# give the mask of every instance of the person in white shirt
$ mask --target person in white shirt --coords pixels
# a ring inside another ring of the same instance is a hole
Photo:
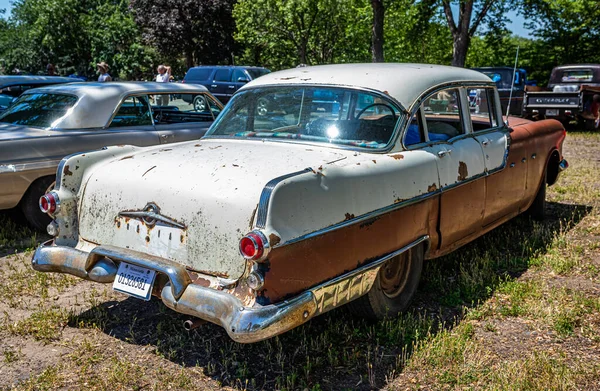
[[[160,64],[157,69],[158,73],[155,80],[157,82],[166,83],[170,81],[171,73],[171,67]],[[169,103],[169,94],[162,94],[157,96],[156,101],[157,105],[162,106],[167,106]]]
[[[100,82],[105,82],[112,81],[112,78],[108,72],[108,65],[106,62],[102,62],[97,64],[98,72],[99,70],[100,75],[98,78],[99,83]]]

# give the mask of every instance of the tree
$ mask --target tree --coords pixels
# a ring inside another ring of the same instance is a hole
[[[504,15],[507,9],[507,1],[503,0],[441,0],[444,13],[451,33],[453,38],[453,51],[452,66],[464,67],[471,39],[475,34],[477,30],[487,18],[496,28],[504,23]],[[455,4],[458,8],[458,18],[456,21],[453,14],[453,7]]]
[[[94,75],[96,62],[105,61],[110,64],[112,76],[125,79],[138,78],[151,69],[154,52],[141,44],[141,36],[129,10],[127,0],[18,0],[13,3],[12,15],[7,26],[0,35],[0,58],[4,59],[7,69],[18,68],[30,73],[40,73],[45,71],[47,62],[55,64],[61,74],[77,73],[90,76]]]
[[[255,64],[261,64],[273,69],[295,66],[299,64],[319,64],[343,61],[355,57],[349,53],[357,53],[356,43],[346,38],[348,31],[355,27],[354,18],[364,18],[364,9],[354,0],[241,0],[235,5],[233,13],[237,25],[236,40],[247,47],[242,58],[249,59]],[[358,33],[355,37],[362,43],[362,37]]]
[[[231,62],[234,49],[233,33],[235,26],[232,15],[232,0],[131,0],[131,7],[135,15],[135,21],[142,27],[144,39],[156,49],[160,54],[174,58],[185,54],[187,67],[203,63],[214,64]]]
[[[384,24],[385,8],[382,0],[371,0],[371,3],[373,11],[372,36],[372,43],[371,47],[372,53],[372,62],[384,62]]]

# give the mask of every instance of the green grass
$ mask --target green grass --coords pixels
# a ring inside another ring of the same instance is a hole
[[[48,369],[19,385],[17,389],[72,389],[84,384],[91,390],[134,389],[171,389],[189,390],[225,386],[241,390],[366,390],[384,388],[403,390],[554,390],[597,389],[600,372],[600,353],[593,354],[593,343],[600,344],[600,300],[593,284],[600,283],[599,264],[593,262],[600,249],[595,236],[600,236],[599,164],[594,159],[569,157],[571,166],[548,192],[550,219],[539,224],[526,217],[516,218],[448,256],[426,263],[419,291],[410,310],[397,318],[374,322],[353,317],[342,308],[317,318],[285,334],[260,343],[244,345],[231,341],[222,328],[208,323],[189,333],[181,328],[187,317],[168,310],[159,301],[143,302],[112,295],[108,289],[92,284],[76,300],[86,308],[80,313],[53,305],[53,297],[69,289],[75,281],[63,276],[29,272],[27,255],[9,259],[1,277],[10,287],[0,287],[0,300],[22,309],[21,303],[34,302],[37,307],[24,319],[14,320],[9,311],[0,318],[0,336],[30,338],[51,346],[60,345],[70,350],[56,369]],[[568,149],[573,152],[582,144],[600,149],[600,135],[568,133]],[[4,365],[21,365],[20,351],[3,348]],[[78,337],[65,341],[65,328]],[[11,297],[21,296],[31,299],[12,302]]]

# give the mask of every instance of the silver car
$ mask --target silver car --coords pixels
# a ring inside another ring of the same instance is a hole
[[[58,85],[27,90],[6,110],[0,114],[0,210],[20,206],[28,222],[35,228],[44,230],[51,218],[41,213],[38,206],[39,199],[54,183],[57,166],[63,157],[77,152],[93,150],[112,145],[131,144],[139,146],[146,146],[191,140],[202,137],[222,109],[222,104],[202,86],[173,83],[145,83],[124,82],[120,83],[78,83]],[[68,175],[79,167],[65,167],[64,175]]]

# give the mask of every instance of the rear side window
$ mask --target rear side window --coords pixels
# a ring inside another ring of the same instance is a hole
[[[152,121],[151,114],[146,96],[134,96],[132,97],[127,97],[122,103],[117,113],[113,119],[109,127],[113,128],[115,127],[138,126],[152,125]]]
[[[470,103],[469,101],[470,108],[470,112],[473,130],[475,132],[498,126],[497,122],[494,90],[489,88],[478,88],[469,90]]]
[[[213,69],[211,68],[190,68],[184,78],[187,82],[188,80],[193,81],[203,81],[208,80],[211,74]]]
[[[218,69],[215,74],[214,79],[214,81],[229,81],[230,69]]]
[[[16,102],[0,115],[0,122],[46,128],[58,127],[61,119],[68,114],[68,110],[74,106],[77,101],[77,97],[70,95],[37,93],[39,94],[26,94],[21,96]]]
[[[247,80],[248,78],[245,74],[243,70],[238,69],[234,69],[231,77],[231,81],[236,82],[241,78]]]

